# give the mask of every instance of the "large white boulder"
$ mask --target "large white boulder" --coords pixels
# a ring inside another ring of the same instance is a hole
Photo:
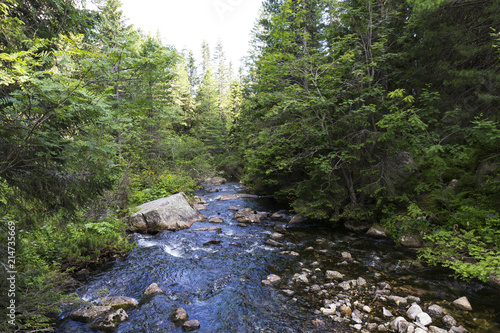
[[[188,228],[196,221],[202,221],[207,218],[190,205],[184,193],[178,193],[168,197],[155,200],[138,206],[139,211],[135,213],[130,217],[129,224],[129,230],[136,232],[157,232],[165,230],[175,231]]]

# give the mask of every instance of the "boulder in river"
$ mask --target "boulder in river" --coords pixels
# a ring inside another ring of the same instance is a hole
[[[217,200],[221,201],[225,201],[238,199],[243,198],[258,198],[258,196],[257,195],[242,193],[225,193],[227,194],[224,194]]]
[[[182,308],[177,308],[172,314],[170,318],[171,320],[175,322],[184,321],[188,319],[188,315],[186,311]]]
[[[203,179],[203,183],[207,185],[222,185],[226,183],[228,181],[224,178],[220,177],[216,177],[212,178],[207,178]]]
[[[190,321],[186,321],[182,326],[183,330],[187,331],[191,331],[196,330],[200,328],[200,322],[197,320],[188,320]]]
[[[250,208],[245,208],[238,210],[235,214],[233,218],[238,222],[241,223],[257,223],[261,222],[262,218],[266,217],[268,213],[257,213]]]
[[[77,321],[83,322],[85,323],[89,323],[93,321],[97,318],[101,316],[105,313],[111,310],[111,306],[97,306],[91,305],[93,306],[85,306],[73,312],[70,316],[71,319]]]
[[[130,218],[130,225],[129,229],[133,231],[144,232],[157,232],[165,230],[175,231],[188,228],[195,222],[204,220],[205,216],[191,206],[183,193],[178,193],[168,197],[155,200],[138,206],[139,211],[133,214]]]
[[[122,296],[111,296],[103,298],[99,301],[98,305],[101,306],[109,306],[113,309],[127,309],[136,307],[138,303],[136,299],[130,297]]]
[[[152,296],[158,294],[163,294],[164,292],[158,285],[157,283],[153,283],[147,287],[143,294],[143,296]]]
[[[118,326],[120,324],[128,319],[128,316],[125,310],[121,309],[116,309],[106,313],[102,319],[100,319],[93,324],[92,327],[93,328],[104,331],[114,331]]]

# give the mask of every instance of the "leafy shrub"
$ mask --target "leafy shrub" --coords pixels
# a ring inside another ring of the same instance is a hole
[[[153,172],[148,172],[144,171],[142,174],[133,176],[132,181],[132,185],[131,204],[136,205],[161,198],[166,197],[179,192],[184,192],[188,193],[192,192],[196,189],[197,185],[193,178],[184,174],[157,174]]]
[[[476,278],[482,281],[486,281],[493,275],[500,276],[500,214],[482,208],[465,206],[458,212],[451,214],[447,225],[425,236],[427,242],[425,250],[420,253],[421,258],[427,260],[429,264],[434,265],[440,264],[453,270],[457,276],[467,279]]]

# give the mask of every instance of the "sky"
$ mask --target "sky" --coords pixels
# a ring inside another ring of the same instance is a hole
[[[192,50],[197,59],[201,59],[201,46],[203,39],[209,43],[212,54],[217,42],[221,40],[227,58],[232,61],[234,70],[241,65],[240,58],[246,56],[249,48],[250,34],[257,19],[262,0],[121,0],[123,15],[128,19],[127,23],[131,24],[145,32],[150,32],[154,35],[159,32],[164,44],[174,46],[179,52],[184,49]]]

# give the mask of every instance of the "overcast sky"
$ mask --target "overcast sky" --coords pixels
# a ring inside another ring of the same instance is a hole
[[[174,46],[179,52],[185,49],[192,50],[197,59],[201,59],[201,44],[204,39],[208,42],[212,50],[212,54],[218,40],[221,39],[227,58],[232,61],[235,70],[240,66],[239,59],[247,54],[251,31],[257,18],[262,0],[121,0],[124,17],[129,18],[128,23],[146,32],[150,32],[154,35],[159,32],[165,44]]]

